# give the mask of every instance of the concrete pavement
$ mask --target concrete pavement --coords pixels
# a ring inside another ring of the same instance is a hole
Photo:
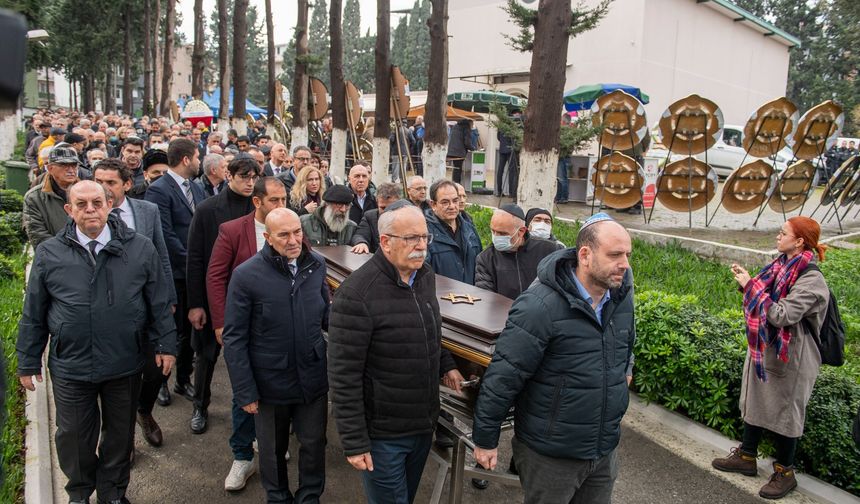
[[[227,441],[230,433],[229,384],[226,368],[220,360],[214,379],[209,431],[202,435],[192,435],[189,426],[192,404],[183,397],[174,396],[173,404],[167,407],[156,406],[155,415],[164,433],[165,444],[158,449],[148,446],[138,431],[136,437],[136,464],[132,471],[128,497],[132,503],[204,503],[265,502],[258,474],[251,477],[244,492],[232,493],[223,490],[223,481],[232,461]],[[641,419],[625,420],[620,448],[621,470],[615,489],[613,502],[622,504],[645,503],[691,503],[736,504],[764,502],[751,492],[766,482],[763,478],[752,479],[734,475],[725,476],[707,468],[707,461],[716,453],[701,448],[687,440],[665,448],[653,441],[651,433],[660,427]],[[330,418],[328,427],[327,480],[323,503],[359,503],[364,501],[359,474],[349,466],[342,455],[334,423]],[[517,487],[494,484],[485,491],[477,491],[466,482],[463,503],[522,502],[522,491]],[[438,467],[431,458],[427,463],[416,503],[429,501]],[[55,504],[67,502],[62,488],[66,481],[54,462]],[[501,446],[500,465],[505,467],[510,457],[510,432],[504,434]],[[289,463],[290,477],[295,489],[298,448],[294,443],[291,447],[293,458]],[[796,493],[784,502],[807,503],[812,501]],[[699,457],[702,464],[691,464],[685,456]],[[743,482],[748,488],[738,487]]]

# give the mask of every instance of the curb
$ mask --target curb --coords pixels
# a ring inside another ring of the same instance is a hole
[[[649,403],[631,391],[628,412],[624,419],[625,425],[664,447],[693,464],[710,470],[710,459],[707,451],[713,451],[723,455],[738,445],[737,441],[730,439],[719,432],[701,425],[679,414],[654,403]],[[797,492],[816,502],[831,504],[860,504],[860,498],[834,486],[807,474],[797,473]],[[756,496],[759,487],[766,482],[762,477],[768,477],[772,472],[773,458],[758,459],[759,477],[754,479],[738,475],[713,472],[742,489],[751,490]],[[670,430],[668,435],[661,435],[660,430]],[[674,449],[673,445],[683,446],[687,449]],[[789,501],[791,494],[782,500]],[[708,450],[696,449],[695,445]],[[810,502],[807,498],[802,502]]]
[[[27,424],[25,432],[25,474],[24,503],[29,504],[54,503],[53,478],[53,457],[51,443],[51,424],[49,412],[49,377],[47,371],[46,358],[43,354],[43,380],[41,384],[37,382],[35,392],[26,391],[25,415],[27,420]],[[25,279],[30,277],[31,260],[25,268]],[[27,250],[32,260],[32,250],[28,245]]]

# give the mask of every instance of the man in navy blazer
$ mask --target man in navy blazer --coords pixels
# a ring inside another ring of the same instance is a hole
[[[189,400],[193,400],[195,391],[191,383],[193,368],[193,351],[190,344],[191,325],[188,319],[188,310],[186,280],[187,243],[189,228],[196,206],[203,202],[205,195],[199,187],[191,182],[191,178],[199,172],[199,153],[194,142],[184,138],[177,138],[170,143],[168,149],[168,172],[151,184],[146,192],[145,200],[156,204],[159,209],[162,229],[169,256],[177,298],[177,303],[174,318],[177,330],[178,346],[176,383],[173,391],[185,396]]]
[[[123,162],[116,158],[108,158],[99,163],[94,173],[94,179],[112,194],[113,204],[112,212],[116,215],[129,227],[152,241],[158,254],[167,283],[165,287],[168,291],[169,303],[174,306],[177,302],[174,284],[171,280],[172,273],[167,249],[163,236],[159,210],[154,204],[141,200],[127,197],[125,193],[132,188],[133,180],[133,173]],[[162,431],[152,415],[154,405],[160,389],[166,378],[155,363],[155,346],[148,340],[145,350],[146,357],[138,403],[137,423],[141,426],[145,439],[152,446],[160,446],[163,441]]]

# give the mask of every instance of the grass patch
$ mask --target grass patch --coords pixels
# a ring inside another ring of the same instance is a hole
[[[16,275],[0,281],[0,348],[2,348],[3,368],[6,386],[2,428],[0,432],[0,468],[2,479],[0,486],[0,503],[23,503],[24,474],[25,470],[25,446],[24,441],[26,422],[25,411],[25,393],[19,385],[16,373],[17,359],[15,348],[23,303],[25,255],[13,259]]]

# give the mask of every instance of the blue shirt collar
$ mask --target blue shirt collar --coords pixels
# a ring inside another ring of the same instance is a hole
[[[417,271],[419,270],[416,270],[410,275],[408,284],[411,288],[417,275]]]
[[[579,293],[589,306],[592,306],[594,300],[576,276],[576,268],[571,268],[571,275]],[[605,305],[610,299],[610,290],[607,289],[594,311],[597,319],[602,325],[602,310]]]

